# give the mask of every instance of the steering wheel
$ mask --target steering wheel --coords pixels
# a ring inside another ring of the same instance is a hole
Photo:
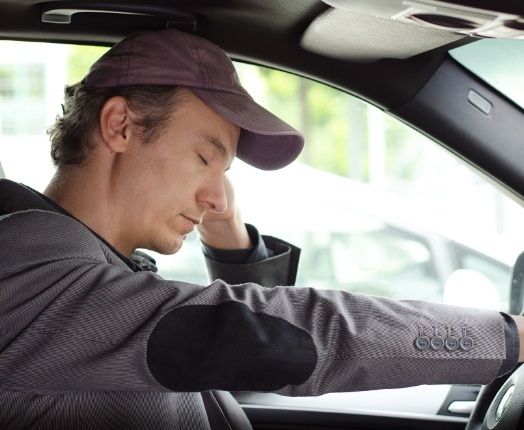
[[[524,366],[514,368],[512,373],[496,379],[481,389],[474,409],[465,430],[515,430],[524,428]],[[510,297],[510,313],[524,315],[522,311],[524,300],[524,251],[517,258],[512,271]]]
[[[524,428],[524,365],[515,369],[506,379],[504,376],[496,379],[489,384],[482,388],[478,396],[476,404],[465,430],[516,430]]]

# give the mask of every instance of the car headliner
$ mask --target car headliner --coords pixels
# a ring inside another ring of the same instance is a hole
[[[108,1],[75,1],[41,2],[34,0],[0,0],[0,38],[6,39],[111,45],[132,32],[143,29],[161,29],[167,25],[194,32],[213,41],[226,50],[233,59],[256,63],[289,71],[318,80],[351,93],[374,104],[432,137],[479,168],[491,179],[504,184],[520,196],[524,196],[524,173],[521,168],[524,158],[516,143],[524,133],[522,110],[497,93],[491,93],[482,82],[456,65],[448,54],[448,49],[476,40],[470,36],[462,37],[453,42],[407,58],[377,58],[367,62],[349,61],[318,54],[303,48],[301,41],[310,24],[323,13],[331,9],[330,1],[310,0],[150,0],[146,2]],[[459,98],[464,86],[483,94],[489,94],[488,100],[496,107],[488,118],[481,117]],[[524,3],[510,0],[484,0],[481,7],[475,0],[459,0],[444,2],[524,15]],[[42,13],[57,9],[67,9],[89,11],[112,11],[121,13],[78,13],[73,15],[69,24],[42,22]],[[406,33],[406,41],[416,36]],[[377,27],[368,31],[377,33]]]

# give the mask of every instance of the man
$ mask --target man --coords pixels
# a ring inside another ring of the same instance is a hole
[[[517,327],[521,319],[486,311],[415,302],[366,297],[350,293],[275,286],[292,284],[298,251],[282,241],[260,237],[254,228],[245,226],[233,201],[233,190],[225,175],[236,156],[261,169],[281,168],[295,159],[304,144],[299,133],[257,105],[241,88],[229,59],[218,47],[200,38],[173,30],[138,33],[122,41],[95,63],[83,82],[67,89],[64,114],[51,130],[52,154],[58,169],[44,195],[5,180],[0,183],[1,270],[0,275],[0,394],[2,401],[0,428],[79,428],[221,428],[208,397],[209,390],[270,391],[286,395],[317,395],[329,392],[374,389],[433,383],[484,383],[512,369],[520,355]],[[174,254],[196,225],[200,231],[212,276],[217,280],[207,287],[163,280],[152,271],[146,256],[133,254],[138,247]]]

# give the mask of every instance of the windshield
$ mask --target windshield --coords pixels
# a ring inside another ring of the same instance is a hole
[[[522,40],[502,39],[482,39],[470,44],[451,50],[450,53],[455,59],[472,72],[520,106],[524,108],[524,81],[523,77],[524,69],[524,44]],[[489,61],[485,60],[489,57]]]

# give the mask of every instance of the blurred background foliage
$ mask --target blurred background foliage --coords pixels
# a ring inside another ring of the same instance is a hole
[[[76,45],[70,45],[67,62],[68,78],[68,84],[73,84],[82,80],[93,63],[105,53],[109,49],[105,47],[90,46]]]

